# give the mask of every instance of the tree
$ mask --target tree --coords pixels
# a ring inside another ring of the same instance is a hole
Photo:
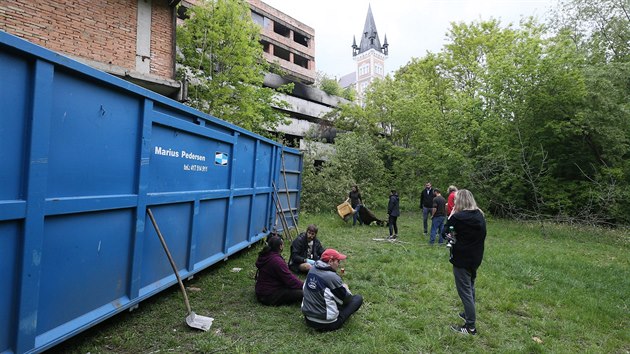
[[[567,0],[562,2],[554,14],[554,27],[560,32],[565,31],[570,34],[577,47],[583,50],[593,62],[630,61],[630,2],[626,0]]]
[[[287,104],[277,98],[273,89],[263,87],[264,76],[268,69],[268,65],[262,55],[262,47],[259,42],[259,29],[252,19],[247,4],[241,0],[210,0],[190,9],[190,16],[178,30],[177,35],[178,52],[177,61],[181,68],[178,72],[181,78],[189,81],[189,104],[195,108],[250,130],[260,133],[273,129],[285,117],[274,107],[283,107]]]
[[[355,93],[354,89],[352,85],[345,88],[342,88],[339,83],[335,78],[331,78],[326,74],[322,72],[318,72],[317,75],[315,85],[327,94],[335,96],[339,96],[344,98],[350,101],[354,101],[355,97]]]
[[[346,198],[351,186],[355,183],[359,185],[364,199],[368,202],[370,206],[385,207],[386,188],[389,184],[389,177],[383,165],[382,157],[376,146],[375,136],[350,132],[341,135],[336,138],[334,152],[319,154],[314,144],[308,144],[309,148],[305,154],[302,200],[302,205],[305,209],[314,211],[327,210],[332,210]],[[325,163],[317,170],[312,163],[314,158],[325,159]]]

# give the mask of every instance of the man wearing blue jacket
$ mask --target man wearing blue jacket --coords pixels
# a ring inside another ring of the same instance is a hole
[[[333,331],[341,328],[351,315],[361,307],[363,299],[360,295],[353,295],[337,273],[341,261],[348,257],[333,249],[326,249],[320,258],[310,270],[304,283],[303,291],[302,312],[305,317],[306,324],[311,327],[321,331]]]

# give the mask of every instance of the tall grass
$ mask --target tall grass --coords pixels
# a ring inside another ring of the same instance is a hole
[[[448,325],[461,323],[457,315],[462,309],[456,290],[446,248],[427,245],[427,239],[421,236],[421,214],[405,212],[399,219],[399,243],[372,241],[388,235],[387,228],[372,226],[352,227],[331,214],[301,215],[301,228],[312,222],[320,227],[319,237],[325,246],[335,248],[349,256],[345,263],[345,279],[353,292],[364,296],[364,305],[341,330],[330,333],[319,333],[306,327],[298,306],[268,307],[257,304],[253,293],[255,262],[260,245],[251,248],[199,274],[185,285],[198,291],[190,291],[192,307],[198,314],[214,317],[215,321],[209,333],[190,329],[183,323],[186,313],[181,296],[176,286],[142,303],[137,311],[116,316],[54,348],[51,352],[92,353],[210,353],[299,352],[382,353],[386,352],[437,353],[464,352],[530,353],[630,353],[630,263],[629,252],[630,238],[628,232],[546,225],[544,234],[538,225],[489,219],[484,261],[479,270],[477,282],[477,337],[452,332]],[[242,268],[241,272],[233,272],[232,268]],[[288,246],[284,256],[288,258]]]

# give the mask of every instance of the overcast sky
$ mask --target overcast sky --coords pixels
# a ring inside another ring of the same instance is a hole
[[[533,16],[544,22],[549,9],[557,5],[559,0],[328,0],[263,0],[264,2],[315,29],[316,53],[316,68],[331,77],[340,77],[356,70],[356,65],[352,58],[352,39],[356,35],[358,45],[370,4],[381,42],[386,33],[389,45],[389,56],[385,64],[387,73],[392,72],[409,62],[414,57],[422,57],[428,52],[439,52],[445,43],[445,35],[452,22],[471,22],[477,20],[500,19],[502,24],[512,23],[517,25],[522,16]]]

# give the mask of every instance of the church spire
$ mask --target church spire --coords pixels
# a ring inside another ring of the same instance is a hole
[[[369,50],[374,49],[379,52],[383,53],[383,49],[384,49],[381,45],[380,41],[371,9],[371,5],[368,6],[368,11],[360,43],[357,54],[360,54]]]
[[[387,37],[385,33],[384,38],[384,42],[382,47],[383,51],[382,50],[383,54],[388,55],[388,49],[389,45],[387,41]]]

